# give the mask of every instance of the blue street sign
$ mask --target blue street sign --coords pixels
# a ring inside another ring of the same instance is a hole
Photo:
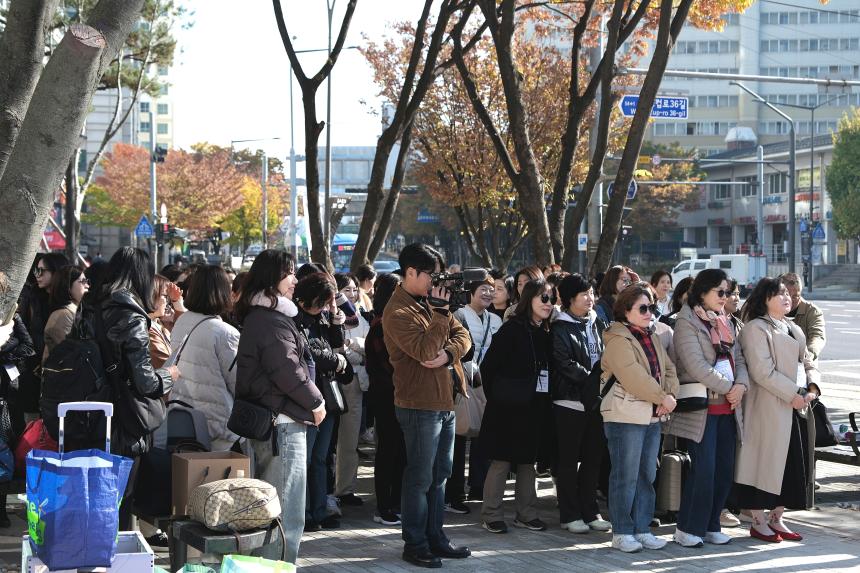
[[[437,214],[431,213],[425,210],[420,210],[417,215],[416,222],[421,223],[439,223],[440,219]]]
[[[634,178],[630,183],[628,188],[626,200],[630,200],[634,199],[638,190],[638,183]],[[607,196],[610,197],[612,196],[614,189],[614,181],[608,185],[607,192]]]
[[[657,96],[651,110],[650,117],[668,119],[688,119],[688,97],[669,97]],[[633,117],[639,102],[639,95],[624,95],[619,104],[622,114],[626,117]]]
[[[819,222],[815,227],[812,233],[812,238],[815,240],[825,240],[825,232],[823,227]]]
[[[146,238],[154,236],[154,230],[145,214],[143,215],[140,220],[135,229],[135,235],[139,238]]]

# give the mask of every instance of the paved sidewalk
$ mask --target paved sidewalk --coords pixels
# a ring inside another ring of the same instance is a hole
[[[610,548],[611,534],[594,533],[578,535],[562,531],[559,527],[551,480],[543,478],[540,482],[540,516],[550,527],[545,533],[512,528],[512,507],[508,508],[509,534],[492,534],[481,528],[479,520],[480,503],[467,503],[473,511],[468,515],[446,514],[446,533],[455,543],[469,545],[474,555],[466,560],[444,560],[444,570],[501,573],[571,570],[597,572],[651,571],[764,571],[777,568],[780,573],[798,571],[860,571],[860,511],[840,508],[836,503],[822,502],[819,510],[789,513],[788,522],[806,537],[801,543],[767,544],[750,538],[747,529],[741,527],[723,530],[734,538],[730,545],[719,547],[709,545],[701,549],[685,549],[671,542],[664,550],[627,555]],[[305,535],[301,546],[299,565],[302,571],[317,573],[356,573],[370,570],[396,573],[421,570],[401,561],[402,542],[399,529],[382,527],[372,523],[372,497],[368,495],[364,507],[344,509],[343,529]],[[832,471],[832,482],[853,487],[860,501],[859,477],[849,472]],[[360,478],[360,491],[368,491],[373,479],[368,467],[363,467]],[[675,526],[667,524],[654,533],[670,540]],[[842,485],[823,485],[820,498],[826,500],[829,490],[838,493]],[[825,473],[835,464],[822,464],[819,471]],[[509,482],[508,496],[512,495],[513,482]]]

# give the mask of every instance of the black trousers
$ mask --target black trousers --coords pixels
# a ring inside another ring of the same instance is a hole
[[[377,508],[380,513],[399,509],[400,503],[403,472],[406,464],[406,452],[402,430],[395,416],[393,396],[374,396],[371,402],[375,418],[376,438],[377,446],[374,465],[374,484],[377,502]]]
[[[568,523],[581,519],[587,523],[596,519],[599,512],[596,492],[606,445],[602,419],[599,412],[582,412],[553,404],[557,433],[558,447],[556,463],[556,482],[561,523]]]
[[[455,441],[453,463],[451,477],[446,481],[445,498],[446,503],[463,502],[466,498],[465,492],[466,476],[466,452],[468,443],[469,456],[468,471],[469,499],[483,499],[483,486],[490,463],[483,451],[479,438],[469,438],[457,435]]]

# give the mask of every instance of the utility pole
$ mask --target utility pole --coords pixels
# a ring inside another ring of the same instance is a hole
[[[156,143],[155,139],[156,131],[155,120],[156,116],[155,112],[156,100],[150,100],[149,118],[150,122],[149,136],[150,158],[150,210],[151,220],[153,225],[157,224],[158,219],[157,204]],[[151,257],[154,265],[158,263],[158,246],[157,239],[152,238],[152,242]]]
[[[764,151],[762,145],[757,145],[757,177],[759,184],[758,193],[757,216],[757,239],[759,251],[762,255],[766,253],[765,248],[763,215],[764,193]]]
[[[324,210],[323,237],[325,244],[326,253],[331,253],[330,227],[331,207],[330,203],[331,187],[331,161],[332,157],[331,148],[331,92],[333,68],[327,79],[326,128],[325,180],[324,201],[325,201]],[[332,40],[332,27],[333,11],[337,0],[327,0],[328,18],[328,54],[331,58]]]
[[[268,248],[268,198],[267,193],[268,171],[268,159],[265,150],[262,155],[261,178],[262,200],[262,244],[264,250]]]

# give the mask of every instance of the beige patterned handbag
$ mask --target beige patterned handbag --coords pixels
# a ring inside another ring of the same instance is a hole
[[[191,517],[210,529],[224,531],[242,531],[270,527],[273,521],[281,517],[281,506],[276,488],[267,482],[261,480],[244,478],[234,478],[211,482],[199,486],[192,491],[188,506]]]

